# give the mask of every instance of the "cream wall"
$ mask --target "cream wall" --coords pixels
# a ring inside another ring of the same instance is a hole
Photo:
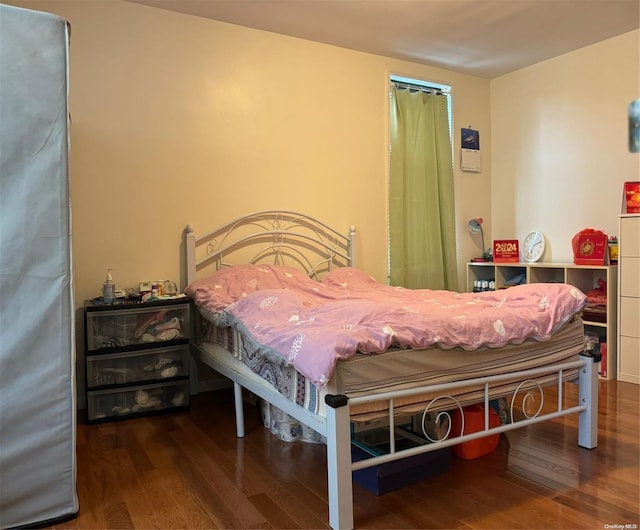
[[[459,140],[459,127],[471,125],[481,131],[484,154],[490,153],[489,81],[448,71],[184,15],[118,0],[17,1],[5,3],[58,14],[71,22],[70,66],[71,172],[75,298],[80,334],[83,301],[98,295],[108,267],[118,287],[129,287],[150,279],[173,279],[183,284],[181,235],[188,222],[198,231],[205,231],[231,218],[262,209],[291,209],[306,212],[346,232],[353,223],[360,234],[360,266],[379,280],[386,281],[386,219],[388,131],[388,76],[395,74],[453,85],[455,143]],[[478,216],[490,217],[490,159],[486,155],[482,174],[461,173],[456,159],[456,211],[459,234],[459,273],[463,289],[466,260],[477,252],[465,228],[468,218]],[[82,336],[78,338],[78,374],[83,374]],[[79,397],[83,391],[83,381],[79,381]]]
[[[627,109],[630,102],[640,97],[640,30],[624,34],[495,79],[491,81],[492,159],[492,224],[494,237],[500,239],[523,238],[531,229],[545,233],[548,249],[543,257],[545,261],[572,261],[571,237],[583,228],[595,228],[617,236],[617,218],[620,213],[623,181],[640,179],[640,155],[628,152],[628,132]]]
[[[181,278],[180,246],[182,230],[187,223],[202,231],[235,216],[262,209],[283,208],[304,211],[346,231],[354,223],[361,236],[360,266],[383,282],[386,278],[387,82],[390,72],[454,85],[454,126],[471,124],[485,133],[481,141],[490,152],[489,84],[487,80],[386,58],[115,0],[67,1],[11,1],[15,5],[57,13],[71,23],[70,82],[72,184],[76,302],[98,295],[107,268],[111,268],[118,287],[133,286],[145,279]],[[460,228],[460,277],[464,275],[464,262],[475,252],[465,228],[468,217],[490,214],[489,157],[482,174],[456,174],[458,224]]]

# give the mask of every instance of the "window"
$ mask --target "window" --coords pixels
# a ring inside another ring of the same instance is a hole
[[[389,262],[389,284],[412,288],[448,289],[457,290],[457,261],[456,256],[451,117],[451,87],[443,85],[394,76],[390,80],[390,142],[388,258]]]

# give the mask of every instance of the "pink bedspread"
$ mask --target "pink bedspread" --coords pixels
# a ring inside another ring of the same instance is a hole
[[[264,348],[283,357],[318,386],[325,386],[334,372],[336,361],[353,356],[356,352],[371,353],[383,352],[392,346],[421,349],[436,346],[444,350],[459,347],[470,351],[485,347],[494,348],[531,339],[544,341],[585,306],[586,296],[576,288],[565,284],[527,284],[493,292],[473,293],[407,289],[381,284],[363,272],[352,268],[341,268],[330,273],[319,282],[310,279],[302,272],[292,268],[267,265],[238,265],[215,272],[212,276],[192,283],[185,293],[219,325],[228,325],[240,328],[248,333],[258,348]]]

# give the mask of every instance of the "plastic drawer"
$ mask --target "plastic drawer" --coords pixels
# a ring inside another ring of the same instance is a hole
[[[138,415],[187,407],[189,403],[189,384],[188,380],[184,380],[108,390],[89,391],[87,396],[88,420],[93,421]]]
[[[88,350],[96,350],[106,348],[126,347],[142,344],[155,344],[178,339],[188,338],[189,330],[189,304],[138,308],[130,309],[121,309],[105,311],[91,311],[86,313],[87,323],[86,337]]]
[[[87,356],[87,388],[93,388],[110,385],[119,385],[140,382],[146,382],[178,377],[188,377],[189,348],[187,344],[177,346],[132,352],[128,352]]]

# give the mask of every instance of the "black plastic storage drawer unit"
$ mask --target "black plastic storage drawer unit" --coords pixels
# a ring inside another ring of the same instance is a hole
[[[94,422],[187,408],[189,404],[189,351],[190,307],[187,298],[176,298],[143,303],[131,302],[118,302],[110,305],[90,302],[85,302],[85,357],[88,421]]]

